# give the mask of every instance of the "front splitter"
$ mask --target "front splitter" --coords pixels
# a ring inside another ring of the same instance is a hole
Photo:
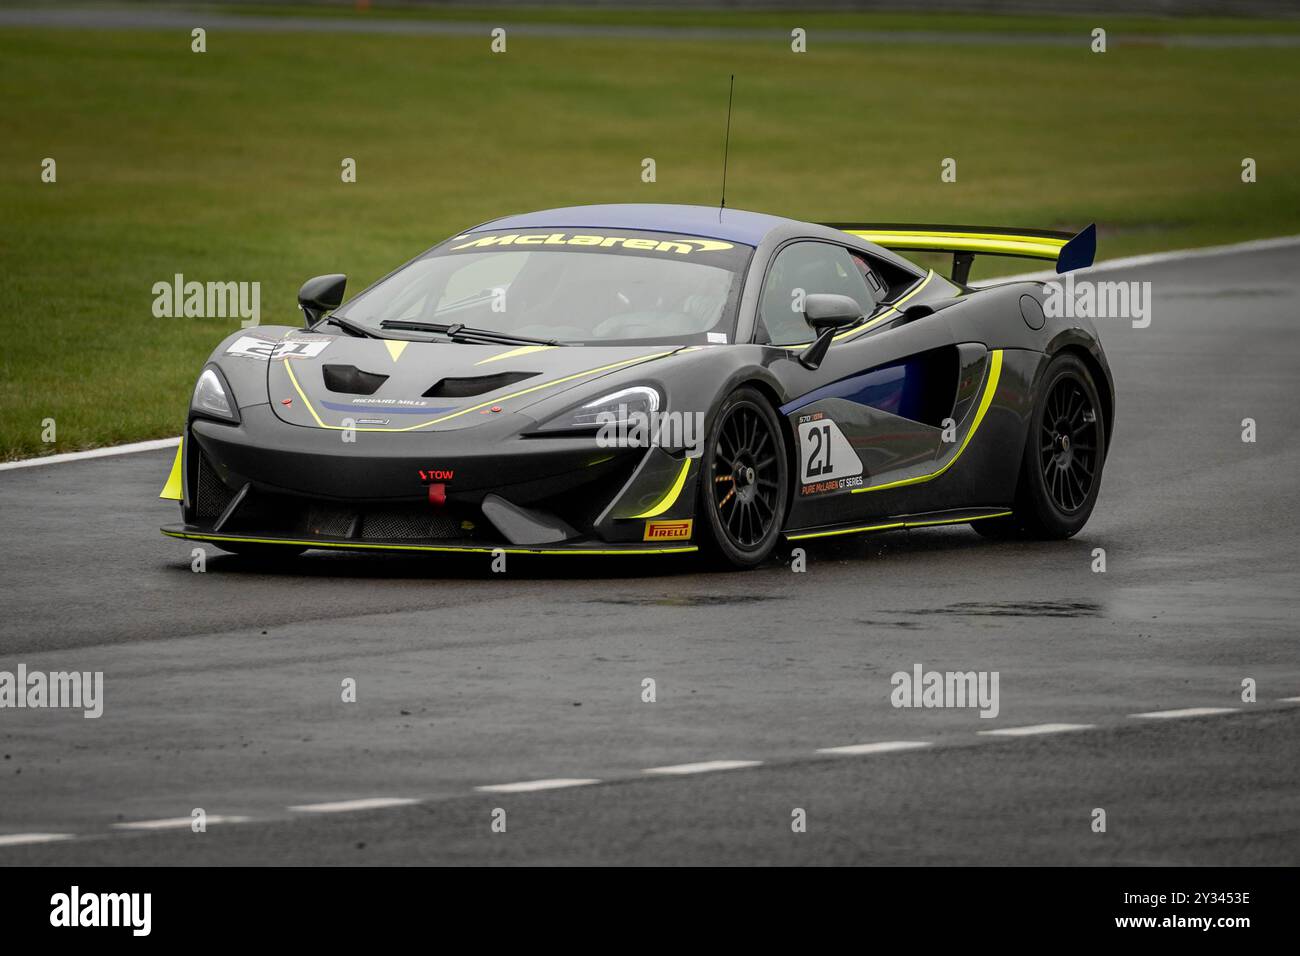
[[[553,546],[537,547],[454,542],[432,544],[397,541],[357,541],[344,539],[304,538],[216,533],[185,526],[165,526],[160,529],[163,534],[174,538],[199,541],[259,544],[315,549],[431,553],[561,555],[578,555],[607,556],[614,555],[656,555],[694,553],[699,549],[693,544],[674,546],[612,545],[607,543],[575,544],[561,547]]]

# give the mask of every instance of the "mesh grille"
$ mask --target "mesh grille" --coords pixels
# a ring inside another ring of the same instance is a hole
[[[309,506],[304,512],[301,532],[317,536],[337,538],[348,538],[354,517],[354,513],[340,509],[318,506]]]
[[[233,493],[221,481],[207,461],[205,456],[200,451],[198,461],[195,502],[196,515],[201,518],[217,518],[225,511],[233,497]]]
[[[463,537],[465,533],[456,518],[427,510],[403,509],[387,509],[366,514],[362,520],[361,538],[379,540],[413,539],[448,539]]]

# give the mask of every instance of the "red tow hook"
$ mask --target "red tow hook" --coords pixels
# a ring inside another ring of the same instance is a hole
[[[428,498],[431,505],[436,508],[440,508],[444,506],[446,502],[446,485],[443,483],[431,483],[428,487]]]

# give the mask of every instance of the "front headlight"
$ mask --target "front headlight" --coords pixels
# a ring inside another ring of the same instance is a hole
[[[195,387],[190,408],[197,413],[234,422],[238,420],[233,400],[222,378],[214,368],[208,368],[201,373]]]
[[[616,424],[630,419],[647,417],[661,407],[661,396],[657,389],[644,385],[625,388],[564,412],[544,424],[540,431],[578,431],[595,430],[606,424]]]

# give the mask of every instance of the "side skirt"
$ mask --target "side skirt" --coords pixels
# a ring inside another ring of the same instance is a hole
[[[962,524],[984,519],[1010,516],[1013,512],[1008,509],[964,509],[960,510],[884,518],[869,524],[842,526],[833,526],[784,534],[787,541],[794,541],[891,530],[899,530],[953,524]]]

